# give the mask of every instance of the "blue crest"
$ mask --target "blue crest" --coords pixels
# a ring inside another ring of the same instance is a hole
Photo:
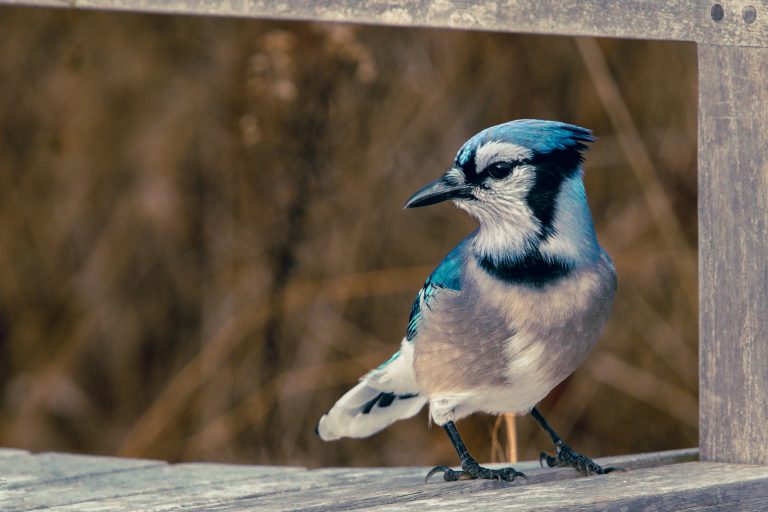
[[[485,144],[492,141],[513,143],[528,148],[535,154],[545,154],[560,150],[570,150],[581,152],[587,148],[587,144],[596,140],[589,129],[566,123],[555,121],[527,119],[508,122],[488,128],[471,137],[462,147],[457,154],[455,162],[459,167],[465,167],[474,157],[476,150]]]

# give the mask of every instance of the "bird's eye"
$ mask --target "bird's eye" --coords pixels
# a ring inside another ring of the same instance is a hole
[[[507,162],[498,162],[490,165],[487,169],[488,174],[494,179],[501,179],[507,177],[512,172],[513,168],[511,164]]]

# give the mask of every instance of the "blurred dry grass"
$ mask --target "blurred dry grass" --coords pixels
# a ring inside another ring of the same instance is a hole
[[[550,395],[542,406],[557,429],[581,450],[596,455],[687,447],[697,443],[696,162],[695,50],[691,45],[347,26],[1,8],[0,65],[0,431],[0,445],[172,459],[318,465],[390,465],[455,463],[453,452],[440,429],[428,429],[425,414],[397,424],[372,439],[324,444],[314,437],[314,422],[364,371],[388,357],[401,339],[413,295],[434,264],[474,225],[448,206],[405,212],[400,209],[408,194],[443,170],[465,138],[485,126],[520,117],[556,118],[592,127],[601,138],[587,158],[587,189],[601,240],[617,264],[620,287],[615,312],[598,349],[583,368]],[[478,415],[461,423],[471,450],[484,460],[504,456],[503,422]],[[520,458],[533,458],[550,443],[528,418],[517,420]]]

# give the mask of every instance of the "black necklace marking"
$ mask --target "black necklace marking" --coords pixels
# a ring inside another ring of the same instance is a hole
[[[539,237],[542,241],[547,239],[555,233],[553,225],[555,210],[555,202],[563,182],[576,174],[583,159],[580,151],[584,146],[557,150],[535,156],[529,163],[535,167],[535,181],[533,186],[527,194],[526,201],[541,225],[541,232]]]
[[[486,256],[477,259],[482,269],[497,278],[506,282],[539,288],[552,283],[566,276],[573,270],[572,266],[561,260],[555,260],[545,259],[539,252],[535,251],[527,254],[521,259],[499,263],[493,262]]]

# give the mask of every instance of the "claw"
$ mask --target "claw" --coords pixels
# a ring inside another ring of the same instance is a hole
[[[517,471],[513,468],[509,467],[496,470],[485,468],[473,461],[462,466],[463,471],[456,471],[446,466],[436,466],[429,471],[425,478],[425,483],[436,473],[443,472],[443,477],[445,481],[469,480],[477,478],[495,480],[499,482],[503,481],[510,482],[514,481],[517,477],[521,477],[527,480],[527,476],[523,473]]]
[[[425,484],[427,483],[430,477],[437,473],[442,472],[446,474],[450,471],[452,472],[452,470],[446,466],[436,466],[429,471],[425,478]]]
[[[527,478],[524,474],[517,471],[511,467],[499,469],[491,469],[483,467],[470,455],[463,443],[453,422],[449,420],[443,427],[448,434],[461,460],[461,471],[455,471],[445,466],[437,466],[429,471],[425,479],[425,484],[431,476],[439,472],[444,472],[444,481],[450,481],[474,479],[485,479],[512,482],[519,476]]]
[[[450,468],[446,466],[436,466],[429,471],[425,478],[425,485],[430,477],[436,473],[443,472],[443,476],[444,480],[449,482],[458,480],[463,479],[469,479],[476,478],[464,471],[455,471]]]
[[[540,463],[543,467],[542,461],[546,460],[548,467],[565,467],[569,466],[588,476],[593,473],[598,474],[605,474],[619,470],[624,471],[624,469],[611,467],[604,468],[587,457],[575,451],[561,440],[556,445],[556,452],[555,457],[544,452],[541,452],[539,457]]]
[[[544,467],[543,462],[546,461],[548,467],[555,467],[559,464],[556,458],[542,451],[539,456],[540,467]]]
[[[514,468],[509,467],[499,470],[491,470],[494,471],[498,471],[499,482],[502,478],[505,481],[510,482],[514,481],[517,477],[521,477],[527,480],[527,476],[524,473],[517,471]]]

